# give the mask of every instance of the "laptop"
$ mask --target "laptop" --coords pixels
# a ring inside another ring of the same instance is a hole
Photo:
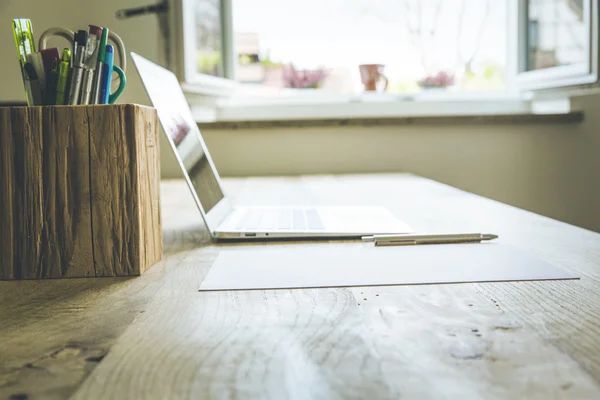
[[[407,233],[412,231],[410,227],[398,219],[387,209],[380,207],[347,207],[337,206],[321,207],[311,204],[292,207],[252,207],[236,206],[231,203],[223,190],[221,180],[187,102],[176,76],[168,70],[132,52],[132,57],[145,88],[158,114],[159,119],[204,221],[213,239],[219,240],[296,239],[349,239],[376,234],[399,233]]]

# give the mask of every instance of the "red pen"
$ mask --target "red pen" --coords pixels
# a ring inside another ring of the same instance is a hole
[[[58,48],[49,48],[40,51],[42,58],[45,75],[45,87],[42,88],[43,92],[43,105],[54,105],[56,102],[56,89],[58,77],[59,53]]]

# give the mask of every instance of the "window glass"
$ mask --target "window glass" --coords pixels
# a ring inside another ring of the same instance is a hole
[[[584,0],[529,0],[528,5],[528,48],[527,71],[537,70],[586,62],[587,52],[587,43],[589,32],[584,16]]]
[[[220,11],[220,0],[196,0],[195,5],[196,35],[196,60],[197,70],[199,73],[222,77],[223,75],[222,50],[222,31]]]
[[[507,0],[233,0],[233,27],[237,61],[236,80],[255,85],[258,91],[272,92],[303,89],[340,93],[354,93],[366,90],[386,91],[391,93],[414,92],[425,90],[448,91],[503,90],[507,50]]]

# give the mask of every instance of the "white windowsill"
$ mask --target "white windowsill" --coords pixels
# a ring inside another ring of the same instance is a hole
[[[346,118],[408,117],[464,115],[477,115],[530,113],[529,102],[514,98],[508,97],[481,98],[477,99],[460,96],[424,95],[413,97],[387,96],[383,95],[367,96],[362,95],[335,98],[286,100],[275,103],[260,103],[256,104],[233,102],[222,104],[217,110],[217,118],[222,121],[255,120],[315,119]]]
[[[276,97],[235,97],[222,98],[200,95],[195,93],[185,92],[196,120],[201,123],[215,122],[309,120],[419,117],[480,116],[566,113],[570,112],[570,103],[568,98],[556,99],[542,106],[530,100],[525,100],[518,93],[423,93],[413,96],[384,94],[332,95],[311,93]]]

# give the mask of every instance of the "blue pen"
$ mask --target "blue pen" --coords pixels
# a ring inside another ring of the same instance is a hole
[[[104,68],[102,69],[101,84],[99,100],[99,104],[109,104],[109,98],[111,87],[111,79],[113,70],[114,54],[114,49],[112,45],[106,45],[105,51]]]
[[[125,88],[126,80],[124,73],[118,66],[114,66],[114,47],[111,45],[106,45],[105,53],[104,66],[102,70],[101,83],[99,98],[99,104],[113,104]],[[112,94],[110,93],[111,89],[112,72],[114,71],[120,76],[120,83],[118,89]]]

